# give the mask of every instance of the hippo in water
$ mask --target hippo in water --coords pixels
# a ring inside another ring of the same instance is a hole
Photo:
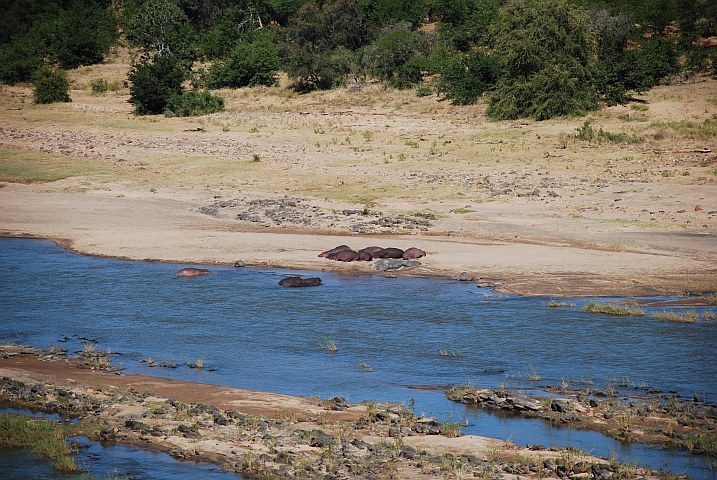
[[[412,260],[420,258],[425,256],[426,252],[417,248],[413,247],[412,247],[404,251],[402,258],[408,260]]]
[[[318,257],[328,258],[331,255],[339,252],[345,250],[351,250],[350,246],[345,245],[341,245],[334,248],[319,254]]]
[[[392,258],[399,259],[403,257],[404,251],[398,248],[394,248],[390,247],[391,248],[386,248],[373,253],[373,258]]]
[[[342,250],[331,254],[327,257],[331,260],[335,260],[337,261],[348,262],[355,261],[359,259],[359,254],[355,251],[350,249],[346,250]]]
[[[317,286],[321,285],[321,279],[317,277],[313,277],[304,279],[298,276],[292,276],[280,280],[278,284],[281,286],[292,287],[302,287]]]
[[[189,268],[185,268],[177,272],[176,277],[190,277],[202,275],[211,274],[211,271],[207,269]]]

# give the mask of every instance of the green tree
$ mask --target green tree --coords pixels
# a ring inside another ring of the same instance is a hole
[[[330,88],[335,85],[343,83],[355,64],[354,51],[362,45],[366,36],[365,18],[359,8],[356,0],[335,0],[325,4],[320,8],[318,4],[312,1],[303,5],[296,14],[291,17],[287,26],[283,31],[282,55],[287,73],[296,83],[298,89],[304,91]]]
[[[135,46],[142,47],[150,54],[162,55],[171,54],[186,61],[194,59],[191,43],[194,32],[189,24],[189,20],[185,13],[174,3],[168,0],[147,0],[135,8],[130,9],[126,14],[125,23],[125,34],[128,41]]]
[[[422,33],[412,31],[409,23],[405,22],[386,26],[380,36],[370,45],[366,47],[364,54],[364,62],[375,76],[389,82],[393,86],[399,88],[409,88],[422,80],[422,72],[429,68],[429,63],[426,56],[431,46],[431,41]]]
[[[281,63],[277,48],[273,41],[271,32],[264,30],[255,33],[251,41],[237,43],[227,59],[215,62],[209,69],[208,81],[210,88],[220,88],[227,87],[236,88],[248,86],[262,85],[271,86],[276,82],[276,75],[280,67]]]
[[[152,59],[146,55],[133,64],[127,79],[131,82],[130,89],[130,102],[134,105],[135,113],[142,115],[149,114],[159,114],[164,112],[168,102],[171,97],[184,94],[182,84],[188,77],[188,71],[177,57],[168,54],[156,56]]]
[[[501,76],[495,91],[490,95],[488,114],[495,119],[513,119],[521,117],[531,117],[541,120],[559,116],[578,115],[598,107],[600,100],[592,83],[595,71],[596,49],[596,38],[586,11],[567,0],[512,0],[502,11],[495,42],[495,51],[501,66]]]
[[[33,88],[33,103],[44,104],[62,102],[71,102],[70,93],[70,87],[67,72],[58,68],[54,68],[47,64],[43,64],[35,73],[32,78]]]
[[[436,89],[455,104],[464,105],[475,103],[479,97],[495,84],[498,80],[500,69],[497,58],[485,54],[477,49],[467,54],[460,54],[448,56],[439,69],[440,75]]]

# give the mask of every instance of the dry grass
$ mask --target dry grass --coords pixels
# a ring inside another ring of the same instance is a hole
[[[583,308],[583,312],[595,313],[599,313],[611,315],[627,315],[644,316],[644,311],[638,308],[632,308],[608,302],[609,303],[603,303],[595,301],[589,301]]]
[[[694,323],[699,322],[700,318],[699,314],[695,310],[677,311],[673,311],[661,310],[663,311],[653,313],[651,318],[658,320],[662,320],[681,323]]]
[[[117,168],[110,163],[94,160],[72,158],[57,154],[51,154],[14,148],[0,148],[0,181],[20,183],[52,182],[74,176],[114,176],[117,172]]]

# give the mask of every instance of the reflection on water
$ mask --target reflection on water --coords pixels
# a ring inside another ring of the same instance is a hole
[[[50,242],[0,238],[0,257],[6,273],[0,278],[0,339],[43,347],[55,344],[74,351],[82,348],[80,338],[96,339],[99,348],[113,350],[112,363],[125,366],[125,371],[298,395],[344,396],[351,402],[370,400],[412,401],[417,412],[472,422],[464,432],[510,439],[517,443],[576,444],[604,457],[613,449],[634,459],[636,446],[628,448],[597,434],[546,427],[542,422],[508,419],[469,410],[446,400],[440,391],[408,389],[412,385],[472,384],[489,387],[524,377],[530,365],[542,376],[541,385],[591,381],[596,389],[611,379],[630,385],[651,387],[691,396],[694,391],[710,401],[717,401],[717,329],[715,324],[660,322],[647,317],[621,317],[583,313],[580,309],[586,300],[571,300],[577,307],[549,308],[544,300],[497,295],[474,284],[440,280],[344,275],[322,272],[323,286],[304,289],[283,289],[276,284],[288,271],[211,266],[212,275],[178,279],[174,275],[183,265],[110,260],[69,254]],[[675,462],[665,451],[638,447],[640,461],[661,468],[663,458]],[[148,368],[138,360],[150,357],[155,361],[178,362],[178,369]],[[333,354],[319,348],[322,338],[333,337],[339,351]],[[205,369],[190,369],[184,365],[202,358]],[[655,460],[642,461],[644,454]]]

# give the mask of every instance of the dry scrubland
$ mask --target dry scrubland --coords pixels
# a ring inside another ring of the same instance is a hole
[[[33,105],[29,88],[4,86],[0,95],[0,182],[0,223],[3,234],[51,237],[82,253],[184,262],[228,263],[240,258],[250,264],[370,272],[366,264],[340,264],[316,258],[316,253],[341,243],[352,245],[419,246],[430,254],[409,274],[452,277],[465,270],[476,278],[501,283],[504,290],[528,294],[652,294],[672,291],[713,292],[717,286],[717,81],[703,77],[656,88],[629,105],[606,108],[587,117],[547,121],[492,122],[485,117],[485,105],[458,107],[432,96],[418,98],[414,90],[397,91],[374,84],[356,84],[330,91],[299,95],[288,89],[284,78],[278,87],[215,91],[226,100],[226,112],[191,119],[133,115],[125,80],[129,59],[124,55],[107,64],[71,71],[72,104]],[[107,94],[92,94],[91,81],[98,78],[107,80],[111,88]],[[182,234],[172,243],[167,241],[181,227]],[[265,215],[266,208],[280,209],[280,214]]]

